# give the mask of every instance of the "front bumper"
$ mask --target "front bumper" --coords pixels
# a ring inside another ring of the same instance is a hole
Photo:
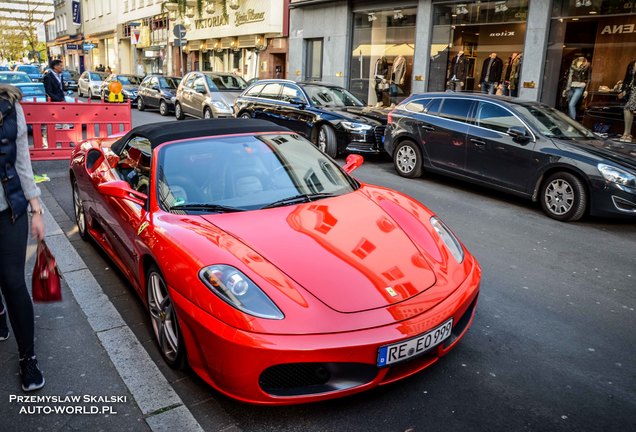
[[[384,138],[385,126],[377,126],[368,131],[356,132],[341,130],[341,140],[344,144],[342,146],[346,152],[367,153],[376,154],[384,152]]]
[[[594,216],[608,216],[613,217],[636,218],[636,188],[622,186],[602,180],[598,180],[592,183],[592,192],[590,210],[590,214]]]
[[[341,397],[400,380],[425,369],[450,351],[466,332],[472,321],[479,291],[481,272],[476,262],[467,278],[450,296],[431,309],[417,316],[385,326],[335,334],[285,335],[256,334],[233,328],[218,320],[196,306],[171,288],[171,296],[177,311],[190,365],[194,371],[212,386],[224,394],[248,403],[279,405],[304,403]],[[420,335],[446,321],[453,316],[453,328],[451,336],[444,342],[419,356],[387,367],[377,367],[378,347]]]

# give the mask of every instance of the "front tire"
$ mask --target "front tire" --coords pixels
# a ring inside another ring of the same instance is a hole
[[[252,119],[251,115],[247,112],[242,113],[239,117],[239,118],[244,119]]]
[[[588,198],[587,192],[583,183],[577,176],[567,172],[558,172],[548,177],[544,182],[541,188],[541,205],[544,212],[551,218],[561,221],[575,221],[580,219],[584,214],[587,206]]]
[[[160,115],[165,116],[167,116],[169,112],[167,104],[164,100],[161,100],[159,107],[159,111]]]
[[[322,125],[319,130],[317,140],[317,147],[322,151],[332,158],[336,158],[338,154],[337,144],[337,140],[335,132],[331,127],[326,125]]]
[[[88,92],[88,96],[87,96],[89,100],[92,100],[93,98],[92,90],[89,88]]]
[[[157,267],[153,264],[150,268],[147,274],[146,284],[147,302],[153,329],[153,333],[161,354],[165,361],[171,368],[180,369],[185,365],[185,349],[182,336],[173,304],[167,289],[167,285],[161,273]]]
[[[181,106],[179,102],[176,102],[175,105],[175,116],[177,120],[182,120],[186,117],[185,116],[182,110]]]
[[[137,107],[138,111],[143,111],[145,110],[145,106],[141,97],[140,95],[137,100]]]
[[[212,113],[210,109],[206,107],[204,110],[203,117],[205,119],[209,119],[213,118],[213,117]]]
[[[89,236],[87,228],[86,216],[85,213],[79,192],[79,190],[76,179],[73,179],[72,183],[73,203],[74,212],[76,224],[78,228],[78,232],[82,240],[87,241],[89,240]]]
[[[408,178],[414,178],[421,177],[423,171],[422,166],[422,153],[419,147],[415,142],[408,140],[400,142],[394,153],[394,166],[399,175]]]

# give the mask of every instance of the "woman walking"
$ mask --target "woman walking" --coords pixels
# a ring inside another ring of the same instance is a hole
[[[43,388],[45,380],[38,367],[34,347],[34,315],[32,301],[25,282],[25,265],[30,213],[31,234],[39,241],[44,238],[43,208],[39,200],[40,192],[34,181],[29,152],[27,137],[27,127],[23,111],[19,103],[22,95],[17,88],[7,85],[0,85],[0,180],[2,187],[0,194],[0,289],[6,308],[0,297],[0,342],[9,338],[9,330],[7,324],[7,314],[18,344],[20,371],[23,391],[31,391]]]

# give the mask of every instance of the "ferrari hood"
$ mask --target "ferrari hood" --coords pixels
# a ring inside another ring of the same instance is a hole
[[[239,239],[277,267],[329,307],[339,312],[348,313],[385,307],[405,300],[424,292],[436,283],[436,277],[429,264],[428,257],[418,249],[407,235],[381,207],[361,193],[355,192],[341,196],[298,205],[247,212],[203,216],[206,220]]]

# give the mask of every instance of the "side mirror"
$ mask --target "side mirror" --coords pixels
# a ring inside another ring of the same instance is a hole
[[[343,167],[343,170],[348,174],[349,174],[362,165],[364,161],[363,157],[360,155],[354,154],[350,154],[346,159],[346,163]]]
[[[518,126],[515,126],[511,127],[507,130],[507,134],[512,137],[516,141],[522,143],[527,143],[531,138],[527,133],[525,128]]]
[[[73,95],[73,91],[71,90],[67,90],[66,93],[68,95]]]
[[[98,191],[103,195],[127,200],[144,207],[148,196],[131,188],[127,182],[122,180],[117,180],[115,181],[111,181],[99,184]]]
[[[161,88],[157,85],[155,85],[151,87],[153,89],[151,90],[159,91],[160,89]]]
[[[206,94],[207,92],[207,90],[202,86],[197,86],[195,89],[196,92],[202,94]]]

